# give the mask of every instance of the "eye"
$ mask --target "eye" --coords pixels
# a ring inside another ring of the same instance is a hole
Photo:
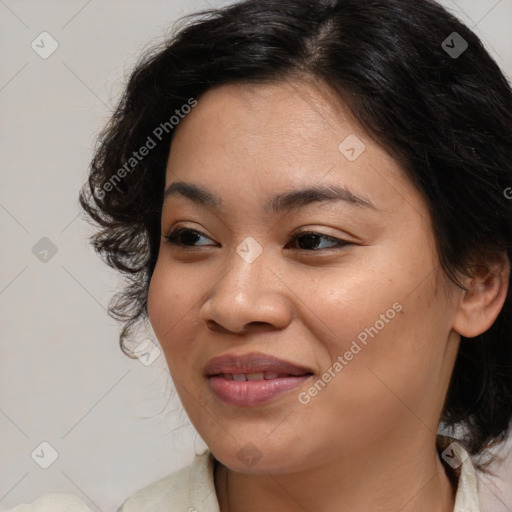
[[[198,247],[194,245],[198,238],[209,238],[201,232],[184,227],[178,227],[165,236],[164,237],[168,243],[175,246],[192,247]]]
[[[321,239],[329,241],[332,245],[329,247],[318,247],[321,250],[331,250],[350,245],[350,242],[317,232],[305,231],[297,234],[292,240],[293,243],[300,241],[298,245],[301,246],[297,249],[292,247],[293,250],[302,250],[311,252],[312,251],[317,252],[312,248],[318,246]]]
[[[350,245],[350,242],[327,235],[316,232],[309,231],[305,231],[296,235],[286,247],[287,249],[291,245],[296,245],[290,249],[297,250],[312,252],[318,252],[318,250],[331,250]],[[169,244],[180,247],[188,247],[192,248],[197,247],[196,242],[202,238],[210,240],[207,236],[200,232],[186,227],[178,227],[164,237]],[[319,243],[323,240],[330,242],[331,246],[326,248],[324,244]],[[324,245],[323,247],[319,247],[319,245]],[[212,245],[210,244],[201,244],[204,245]]]

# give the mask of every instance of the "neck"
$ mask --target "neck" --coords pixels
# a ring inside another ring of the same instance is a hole
[[[249,474],[233,472],[218,462],[216,467],[215,484],[221,512],[260,512],[264,510],[279,510],[283,512],[303,512],[310,509],[319,512],[388,512],[393,509],[402,512],[453,512],[456,491],[447,475],[436,451],[434,435],[431,444],[426,445],[424,437],[421,444],[402,439],[401,443],[392,445],[368,444],[364,454],[357,457],[344,456],[323,465],[316,466],[304,471],[284,474]]]

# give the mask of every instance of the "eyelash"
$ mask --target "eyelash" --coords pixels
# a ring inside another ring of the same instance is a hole
[[[320,249],[291,249],[300,251],[309,252],[330,251],[339,249],[352,244],[345,240],[340,239],[321,233],[310,231],[304,231],[296,234],[292,241],[296,241],[301,237],[309,235],[319,237],[328,240],[336,245],[332,247]],[[169,234],[164,236],[164,238],[168,244],[182,248],[185,250],[193,250],[201,246],[187,245],[179,241],[180,234],[191,233],[208,238],[207,236],[200,232],[186,227],[179,227],[172,230]]]

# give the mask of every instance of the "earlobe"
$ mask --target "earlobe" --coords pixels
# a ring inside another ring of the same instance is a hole
[[[485,265],[479,265],[472,268],[471,276],[465,284],[468,289],[461,294],[453,325],[453,329],[462,336],[470,338],[480,335],[490,328],[498,316],[504,304],[508,291],[510,271],[510,263],[505,252],[495,256]]]

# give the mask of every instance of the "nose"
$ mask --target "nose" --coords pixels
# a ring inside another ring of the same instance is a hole
[[[263,250],[259,257],[250,263],[244,261],[235,250],[226,271],[216,281],[200,310],[200,317],[210,330],[227,333],[244,334],[254,326],[264,326],[269,329],[283,329],[290,323],[292,316],[291,303],[288,297],[290,292],[285,283],[286,279],[278,273],[277,269],[266,256],[267,250]]]

